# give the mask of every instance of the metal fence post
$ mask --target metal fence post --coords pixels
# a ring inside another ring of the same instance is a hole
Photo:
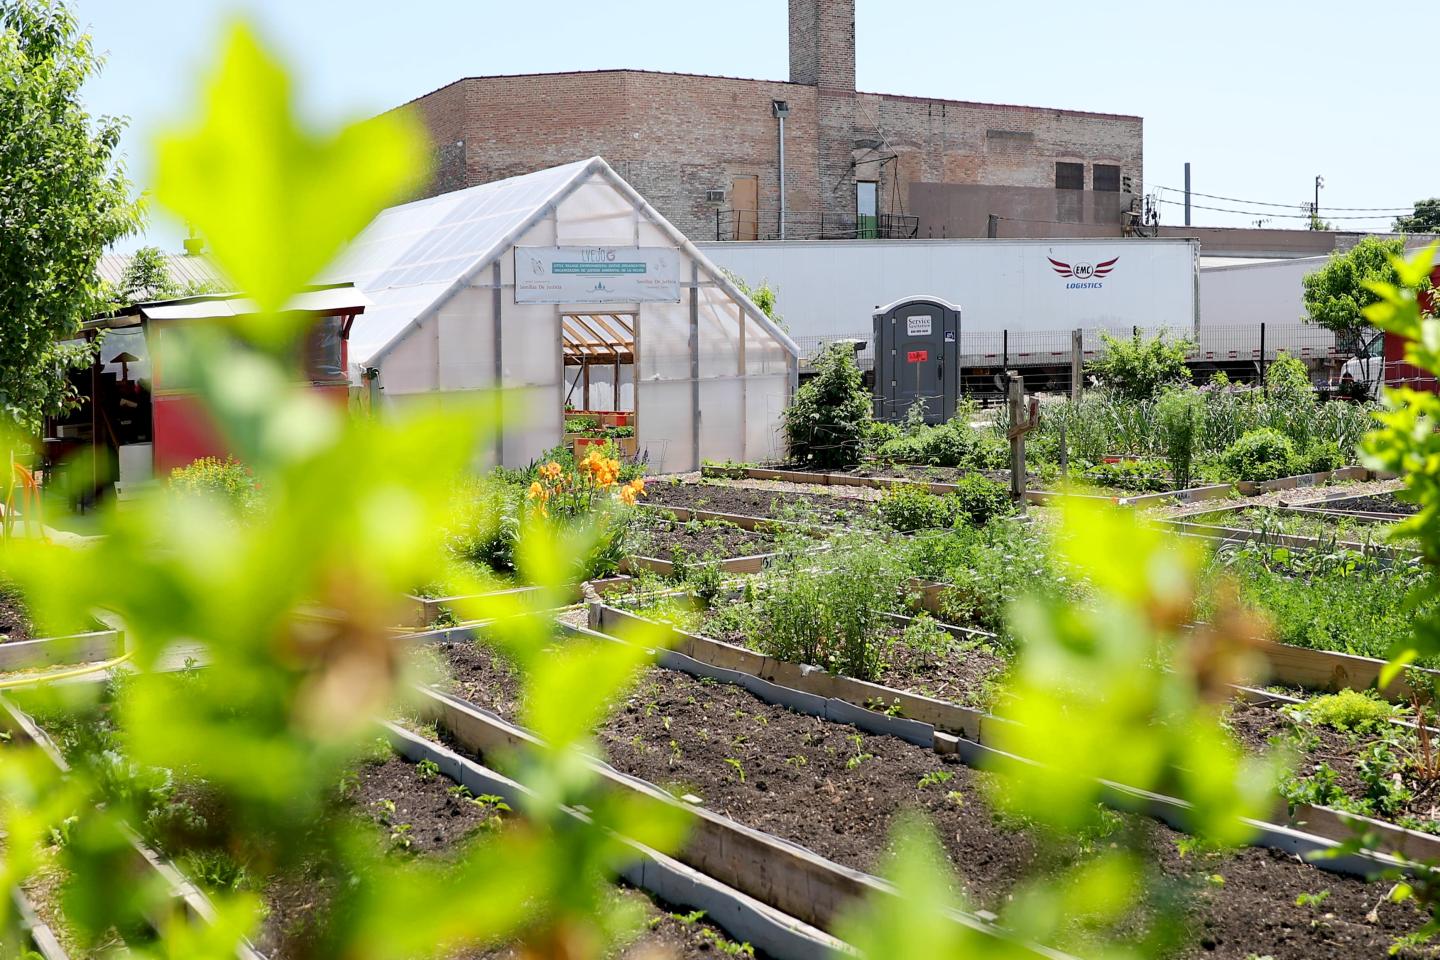
[[[1083,382],[1082,362],[1083,358],[1083,329],[1077,327],[1072,333],[1071,356],[1071,401],[1077,404],[1081,397]]]
[[[1260,325],[1259,373],[1260,381],[1262,388],[1268,395],[1268,388],[1265,383],[1266,351],[1266,324],[1262,321]]]

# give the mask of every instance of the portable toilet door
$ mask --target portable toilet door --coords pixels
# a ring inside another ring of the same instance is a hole
[[[894,422],[904,420],[915,403],[923,404],[925,423],[936,424],[947,421],[955,412],[959,390],[959,340],[961,324],[961,307],[937,297],[916,297],[900,300],[881,308],[874,314],[875,372],[875,414],[878,419]]]

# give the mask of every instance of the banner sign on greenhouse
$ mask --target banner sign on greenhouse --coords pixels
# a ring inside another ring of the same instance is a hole
[[[660,247],[515,247],[516,303],[605,303],[680,302],[682,255],[677,249]]]

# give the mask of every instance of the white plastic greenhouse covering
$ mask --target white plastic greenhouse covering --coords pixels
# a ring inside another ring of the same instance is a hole
[[[779,422],[797,378],[797,346],[684,237],[599,157],[384,210],[358,237],[324,279],[351,281],[374,302],[351,332],[350,358],[362,368],[376,368],[385,405],[504,387],[505,425],[495,451],[504,465],[522,466],[561,442],[567,375],[563,365],[561,315],[601,312],[635,315],[634,397],[638,445],[655,473],[696,469],[701,459],[760,460],[780,455]],[[515,300],[515,247],[666,247],[676,251],[682,262],[680,302],[537,304]]]

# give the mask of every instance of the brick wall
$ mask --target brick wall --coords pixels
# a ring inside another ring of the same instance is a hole
[[[694,239],[714,239],[717,210],[729,208],[729,193],[734,177],[757,176],[761,232],[772,232],[778,217],[778,126],[770,105],[775,98],[790,102],[786,131],[788,208],[818,210],[818,124],[815,88],[787,83],[632,71],[599,72],[464,79],[414,102],[436,145],[437,169],[426,196],[600,155],[666,217]],[[717,203],[705,199],[708,190],[725,190],[727,198]]]
[[[910,183],[950,183],[1053,188],[1056,161],[1082,162],[1088,190],[1094,163],[1117,164],[1140,193],[1142,127],[1138,118],[855,92],[854,0],[789,0],[791,83],[623,70],[464,79],[414,101],[435,142],[435,175],[428,191],[432,195],[600,154],[664,215],[694,239],[714,238],[717,210],[731,208],[730,188],[735,177],[757,177],[761,236],[775,235],[778,216],[777,122],[771,111],[771,100],[784,99],[791,105],[786,125],[787,201],[792,237],[814,234],[821,212],[831,223],[854,217],[856,179],[877,180],[881,213],[917,213],[906,208]],[[724,201],[707,201],[706,192],[725,191]]]
[[[1133,193],[1140,194],[1143,156],[1141,118],[1027,107],[983,104],[860,93],[857,99],[857,140],[865,144],[854,151],[859,178],[879,181],[882,209],[889,213],[897,198],[907,198],[911,182],[971,184],[1018,187],[1055,188],[1055,162],[1081,162],[1085,167],[1085,190],[1093,186],[1093,164],[1118,164],[1122,178],[1130,177]],[[893,155],[898,159],[882,164],[880,159]]]

